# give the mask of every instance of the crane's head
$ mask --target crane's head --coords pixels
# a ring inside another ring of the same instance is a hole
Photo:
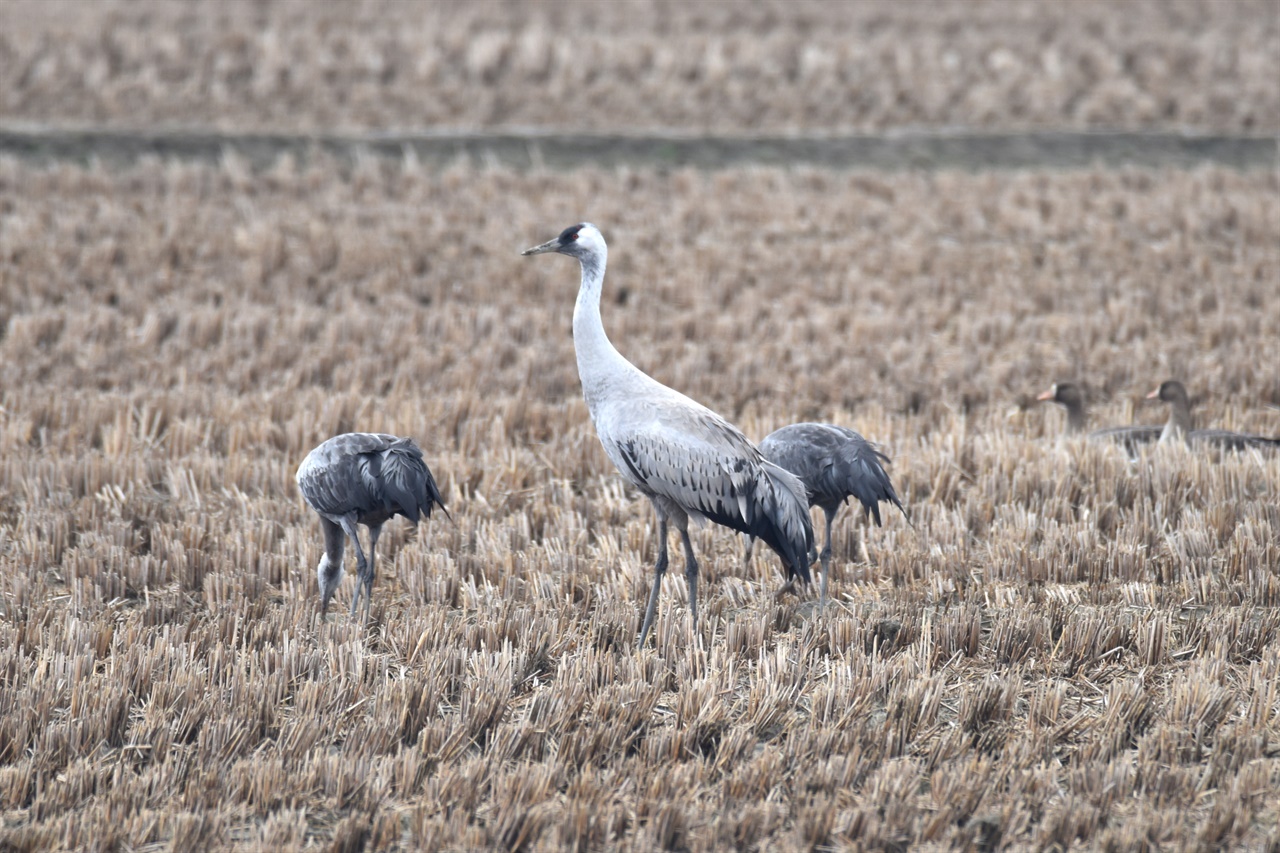
[[[343,577],[343,567],[340,559],[336,562],[332,562],[327,552],[322,554],[317,569],[317,574],[321,599],[321,616],[326,613],[330,601],[334,595]]]
[[[572,256],[581,260],[585,257],[604,254],[606,250],[605,241],[600,231],[593,224],[584,222],[565,228],[558,237],[523,251],[522,255],[531,255],[550,252],[555,252]]]

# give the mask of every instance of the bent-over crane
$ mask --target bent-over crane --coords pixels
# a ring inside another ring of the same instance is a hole
[[[860,502],[866,515],[873,518],[878,527],[882,524],[878,503],[884,501],[896,506],[906,515],[905,510],[884,467],[889,458],[855,431],[838,425],[819,423],[798,423],[778,429],[761,441],[759,448],[767,459],[797,475],[807,488],[809,506],[819,506],[824,511],[826,523],[826,542],[819,556],[822,568],[821,601],[825,605],[830,572],[832,524],[842,505],[852,496]],[[743,562],[750,560],[755,539],[748,538]]]
[[[364,591],[364,620],[368,620],[376,544],[384,522],[397,515],[406,516],[416,527],[420,514],[429,518],[434,505],[446,512],[439,490],[418,446],[412,439],[377,433],[346,433],[326,440],[307,455],[296,472],[297,484],[307,504],[319,515],[326,548],[317,568],[323,615],[342,578],[345,538],[350,537],[356,554],[358,580],[351,604],[352,619]],[[370,546],[367,561],[358,538],[356,524],[364,524],[369,528]]]

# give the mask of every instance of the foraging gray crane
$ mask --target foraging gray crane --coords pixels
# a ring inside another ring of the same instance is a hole
[[[654,617],[662,580],[668,566],[667,539],[668,521],[680,532],[684,551],[692,632],[697,637],[697,563],[688,531],[689,520],[705,519],[760,538],[781,556],[787,572],[809,583],[808,557],[814,538],[803,485],[794,475],[766,460],[738,429],[716,413],[651,378],[625,359],[609,341],[601,321],[600,300],[608,249],[600,230],[587,222],[566,228],[558,237],[524,251],[524,256],[556,251],[579,260],[582,279],[573,314],[573,339],[584,397],[603,448],[622,476],[650,499],[658,519],[658,554],[638,645],[643,647]]]
[[[1067,410],[1067,434],[1083,433],[1087,419],[1083,393],[1078,385],[1068,382],[1054,384],[1050,389],[1037,396],[1037,401],[1051,401],[1061,405]],[[1101,428],[1088,433],[1089,439],[1117,441],[1124,444],[1128,452],[1134,453],[1137,445],[1158,440],[1163,429],[1159,426],[1136,425]]]
[[[1162,401],[1170,405],[1170,414],[1160,437],[1161,442],[1183,441],[1189,444],[1211,445],[1230,450],[1241,450],[1249,447],[1270,448],[1280,447],[1280,437],[1274,438],[1219,429],[1193,429],[1190,402],[1185,386],[1177,380],[1167,380],[1147,395],[1145,399]]]
[[[798,476],[807,489],[809,506],[821,506],[826,518],[826,542],[819,556],[822,567],[821,602],[825,605],[830,571],[832,524],[841,507],[849,497],[856,497],[864,508],[864,514],[873,518],[878,527],[882,524],[878,503],[885,501],[898,507],[906,517],[905,510],[884,467],[889,458],[855,431],[838,425],[815,423],[799,423],[778,429],[761,441],[759,448],[766,458]],[[754,542],[752,536],[748,538],[743,562],[750,560]]]
[[[424,461],[423,454],[412,439],[377,433],[346,433],[326,440],[307,455],[296,472],[297,484],[307,504],[319,515],[326,547],[317,568],[323,615],[342,578],[345,537],[351,538],[356,555],[358,578],[350,612],[353,619],[364,589],[364,620],[368,619],[373,580],[375,549],[383,523],[400,514],[417,526],[420,513],[429,518],[435,505],[448,515],[433,476]],[[360,545],[356,525],[363,524],[369,528],[370,546],[367,561]]]

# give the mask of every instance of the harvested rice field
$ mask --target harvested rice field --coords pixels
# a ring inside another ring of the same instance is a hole
[[[1062,413],[1032,400],[1055,379],[1088,381],[1095,425],[1164,419],[1142,396],[1167,376],[1189,382],[1201,423],[1280,434],[1280,320],[1277,176],[1220,170],[878,175],[794,170],[517,172],[370,162],[346,172],[318,161],[250,175],[232,159],[220,165],[149,163],[124,172],[0,162],[0,795],[5,849],[952,849],[1275,849],[1280,831],[1280,453],[1205,454],[1162,445],[1130,459],[1120,448],[1064,438]],[[603,312],[611,336],[643,369],[731,417],[754,439],[801,418],[847,423],[883,444],[908,513],[867,532],[850,511],[837,524],[833,605],[820,617],[812,596],[773,600],[782,579],[773,555],[741,568],[741,540],[720,527],[696,531],[704,572],[701,647],[692,645],[678,556],[649,649],[634,649],[656,547],[653,515],[604,458],[582,403],[568,326],[579,274],[570,259],[518,256],[588,211],[613,247]],[[368,630],[347,619],[348,578],[329,623],[317,621],[318,524],[292,483],[297,463],[321,439],[356,428],[412,435],[422,444],[454,519],[386,525]]]
[[[662,850],[1280,851],[1280,452],[1219,453],[1158,444],[1137,451],[1066,435],[1064,411],[1034,398],[1058,380],[1086,386],[1092,427],[1164,421],[1165,407],[1143,398],[1165,378],[1187,383],[1198,424],[1280,437],[1280,171],[1217,166],[915,171],[740,165],[702,170],[639,165],[563,169],[377,156],[281,155],[264,167],[230,146],[217,160],[39,161],[0,156],[0,851]],[[988,132],[1131,130],[1265,136],[1280,129],[1280,15],[1273,2],[878,2],[405,4],[10,2],[0,8],[0,128],[192,129],[231,135],[438,130],[817,134],[967,128]],[[614,344],[643,370],[725,415],[754,440],[797,420],[843,423],[882,445],[906,509],[873,528],[850,509],[836,523],[832,602],[820,613],[814,592],[776,598],[783,574],[766,548],[744,568],[741,539],[722,527],[698,528],[700,636],[694,641],[678,545],[648,646],[635,649],[657,549],[654,514],[604,457],[582,400],[570,329],[579,268],[567,258],[519,255],[585,217],[600,226],[612,249],[601,312]],[[321,529],[293,483],[297,464],[322,440],[353,429],[414,436],[453,516],[384,527],[368,626],[349,620],[350,574],[326,622],[317,613]]]
[[[876,131],[907,128],[1165,130],[1275,134],[1280,120],[1280,12],[1274,0],[1077,0],[1052,4],[1033,0],[758,0],[749,4],[676,0],[479,0],[463,3],[387,0],[327,3],[299,0],[197,4],[139,0],[6,0],[0,10],[0,118],[75,126],[214,128],[221,131],[342,132],[436,128],[480,130],[551,127],[610,133],[676,130],[735,134]]]

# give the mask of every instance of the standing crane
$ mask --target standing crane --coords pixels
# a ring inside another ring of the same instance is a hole
[[[317,568],[323,616],[342,578],[345,540],[349,536],[355,550],[358,578],[350,612],[354,620],[362,589],[364,594],[364,619],[367,623],[374,575],[374,554],[383,523],[397,515],[406,516],[416,527],[420,514],[429,518],[434,505],[446,512],[439,490],[418,446],[412,439],[377,433],[346,433],[326,440],[307,455],[296,472],[297,484],[307,504],[319,515],[326,548]],[[367,561],[357,534],[357,523],[369,527],[369,555]]]
[[[877,527],[882,525],[879,503],[885,500],[907,514],[884,467],[889,458],[854,430],[837,425],[818,423],[800,423],[780,428],[766,437],[758,446],[767,459],[798,476],[808,491],[808,506],[819,506],[824,511],[826,523],[826,542],[819,556],[822,568],[821,601],[825,606],[830,571],[832,524],[841,507],[851,496],[862,504],[865,515],[873,517]],[[750,561],[755,539],[748,536],[743,562]]]
[[[658,554],[638,644],[643,647],[654,618],[662,580],[668,566],[667,537],[669,521],[680,532],[684,551],[692,632],[697,637],[697,592],[698,566],[688,531],[689,520],[705,519],[760,538],[781,556],[788,575],[809,583],[808,555],[814,538],[803,485],[796,476],[768,461],[743,433],[715,412],[651,378],[623,357],[609,341],[601,321],[600,300],[607,259],[607,246],[601,233],[593,224],[583,223],[566,228],[558,237],[524,251],[524,256],[556,251],[579,260],[582,279],[573,314],[573,336],[579,374],[590,415],[603,448],[624,479],[650,499],[658,520]]]

